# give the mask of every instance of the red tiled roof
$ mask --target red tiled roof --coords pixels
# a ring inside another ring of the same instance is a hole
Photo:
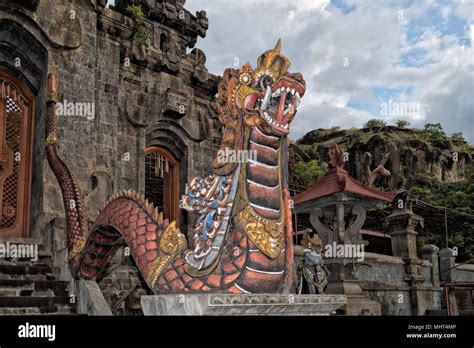
[[[324,177],[308,190],[298,194],[293,197],[294,203],[296,205],[309,201],[332,195],[336,193],[343,192],[354,193],[366,197],[389,202],[393,201],[396,194],[395,192],[385,192],[365,186],[364,184],[351,177],[342,167],[337,166],[328,170]]]

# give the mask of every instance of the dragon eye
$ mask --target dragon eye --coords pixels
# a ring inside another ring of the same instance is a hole
[[[272,86],[274,82],[274,80],[272,76],[268,75],[264,75],[260,80],[259,84],[262,89],[266,89],[268,85],[269,86]]]
[[[245,85],[249,85],[251,82],[251,78],[249,74],[248,73],[244,73],[239,76],[239,78],[240,82]]]

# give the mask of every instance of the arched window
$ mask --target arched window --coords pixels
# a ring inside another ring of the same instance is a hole
[[[5,71],[0,70],[0,237],[29,237],[29,222],[31,183],[31,159],[33,140],[34,112],[34,96],[25,85]]]
[[[173,155],[169,151],[162,147],[152,146],[145,149],[145,197],[163,212],[164,217],[171,221],[175,220],[179,223],[179,163]]]

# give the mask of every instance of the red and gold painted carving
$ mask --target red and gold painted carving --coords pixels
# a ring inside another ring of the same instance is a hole
[[[100,277],[107,268],[111,252],[117,239],[124,238],[143,277],[155,293],[225,292],[232,293],[288,293],[293,285],[293,254],[290,197],[287,185],[287,135],[298,105],[305,92],[305,83],[301,74],[287,72],[291,62],[280,53],[280,40],[274,49],[268,50],[260,56],[255,70],[248,63],[239,69],[227,69],[219,82],[215,106],[224,129],[220,152],[247,151],[257,155],[244,162],[224,161],[217,155],[212,164],[213,174],[206,178],[192,178],[181,201],[181,207],[199,214],[198,222],[187,240],[177,227],[176,221],[169,222],[163,215],[142,197],[131,191],[115,194],[97,217],[92,228],[88,229],[86,209],[81,199],[78,186],[65,162],[60,158],[57,145],[55,108],[57,87],[55,75],[49,76],[49,110],[46,136],[48,161],[60,184],[66,209],[70,270],[74,277],[90,279]]]

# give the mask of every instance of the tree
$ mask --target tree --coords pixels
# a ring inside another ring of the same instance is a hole
[[[451,135],[451,139],[455,141],[457,141],[465,143],[466,141],[464,137],[462,132],[456,132]]]
[[[386,126],[386,122],[382,119],[370,119],[364,124],[364,128],[369,128],[382,127]]]
[[[448,208],[448,218],[454,215],[456,220],[465,221],[464,223],[458,225],[456,230],[450,228],[449,237],[449,245],[458,247],[459,251],[459,257],[458,261],[465,261],[474,258],[474,225],[471,223],[472,219],[467,216],[463,216],[462,213],[467,214],[474,215],[474,177],[474,165],[468,165],[464,168],[463,175],[464,179],[456,182],[434,182],[431,188],[418,186],[411,187],[409,190],[412,195],[423,201],[435,206]],[[426,244],[444,245],[444,233],[438,234],[427,233],[419,239],[421,243]],[[442,221],[444,222],[444,211],[441,207],[438,211]],[[459,211],[461,214],[455,214],[454,210]],[[425,219],[433,218],[430,216],[426,216]],[[448,228],[450,227],[450,223],[448,223]]]
[[[445,140],[446,139],[446,135],[440,123],[432,124],[434,123],[428,123],[426,124],[425,124],[423,132],[428,138],[429,139],[435,141],[441,140]]]
[[[410,121],[409,123],[408,121],[399,119],[399,120],[396,121],[396,126],[399,128],[404,128],[409,126],[410,125]]]
[[[426,123],[424,127],[424,131],[428,133],[440,133],[444,134],[444,131],[440,123],[432,124],[434,123]]]
[[[310,187],[322,177],[326,173],[327,169],[327,164],[325,163],[319,165],[317,160],[312,160],[308,162],[301,161],[295,163],[291,174],[294,180],[293,181],[299,185],[306,187]]]

